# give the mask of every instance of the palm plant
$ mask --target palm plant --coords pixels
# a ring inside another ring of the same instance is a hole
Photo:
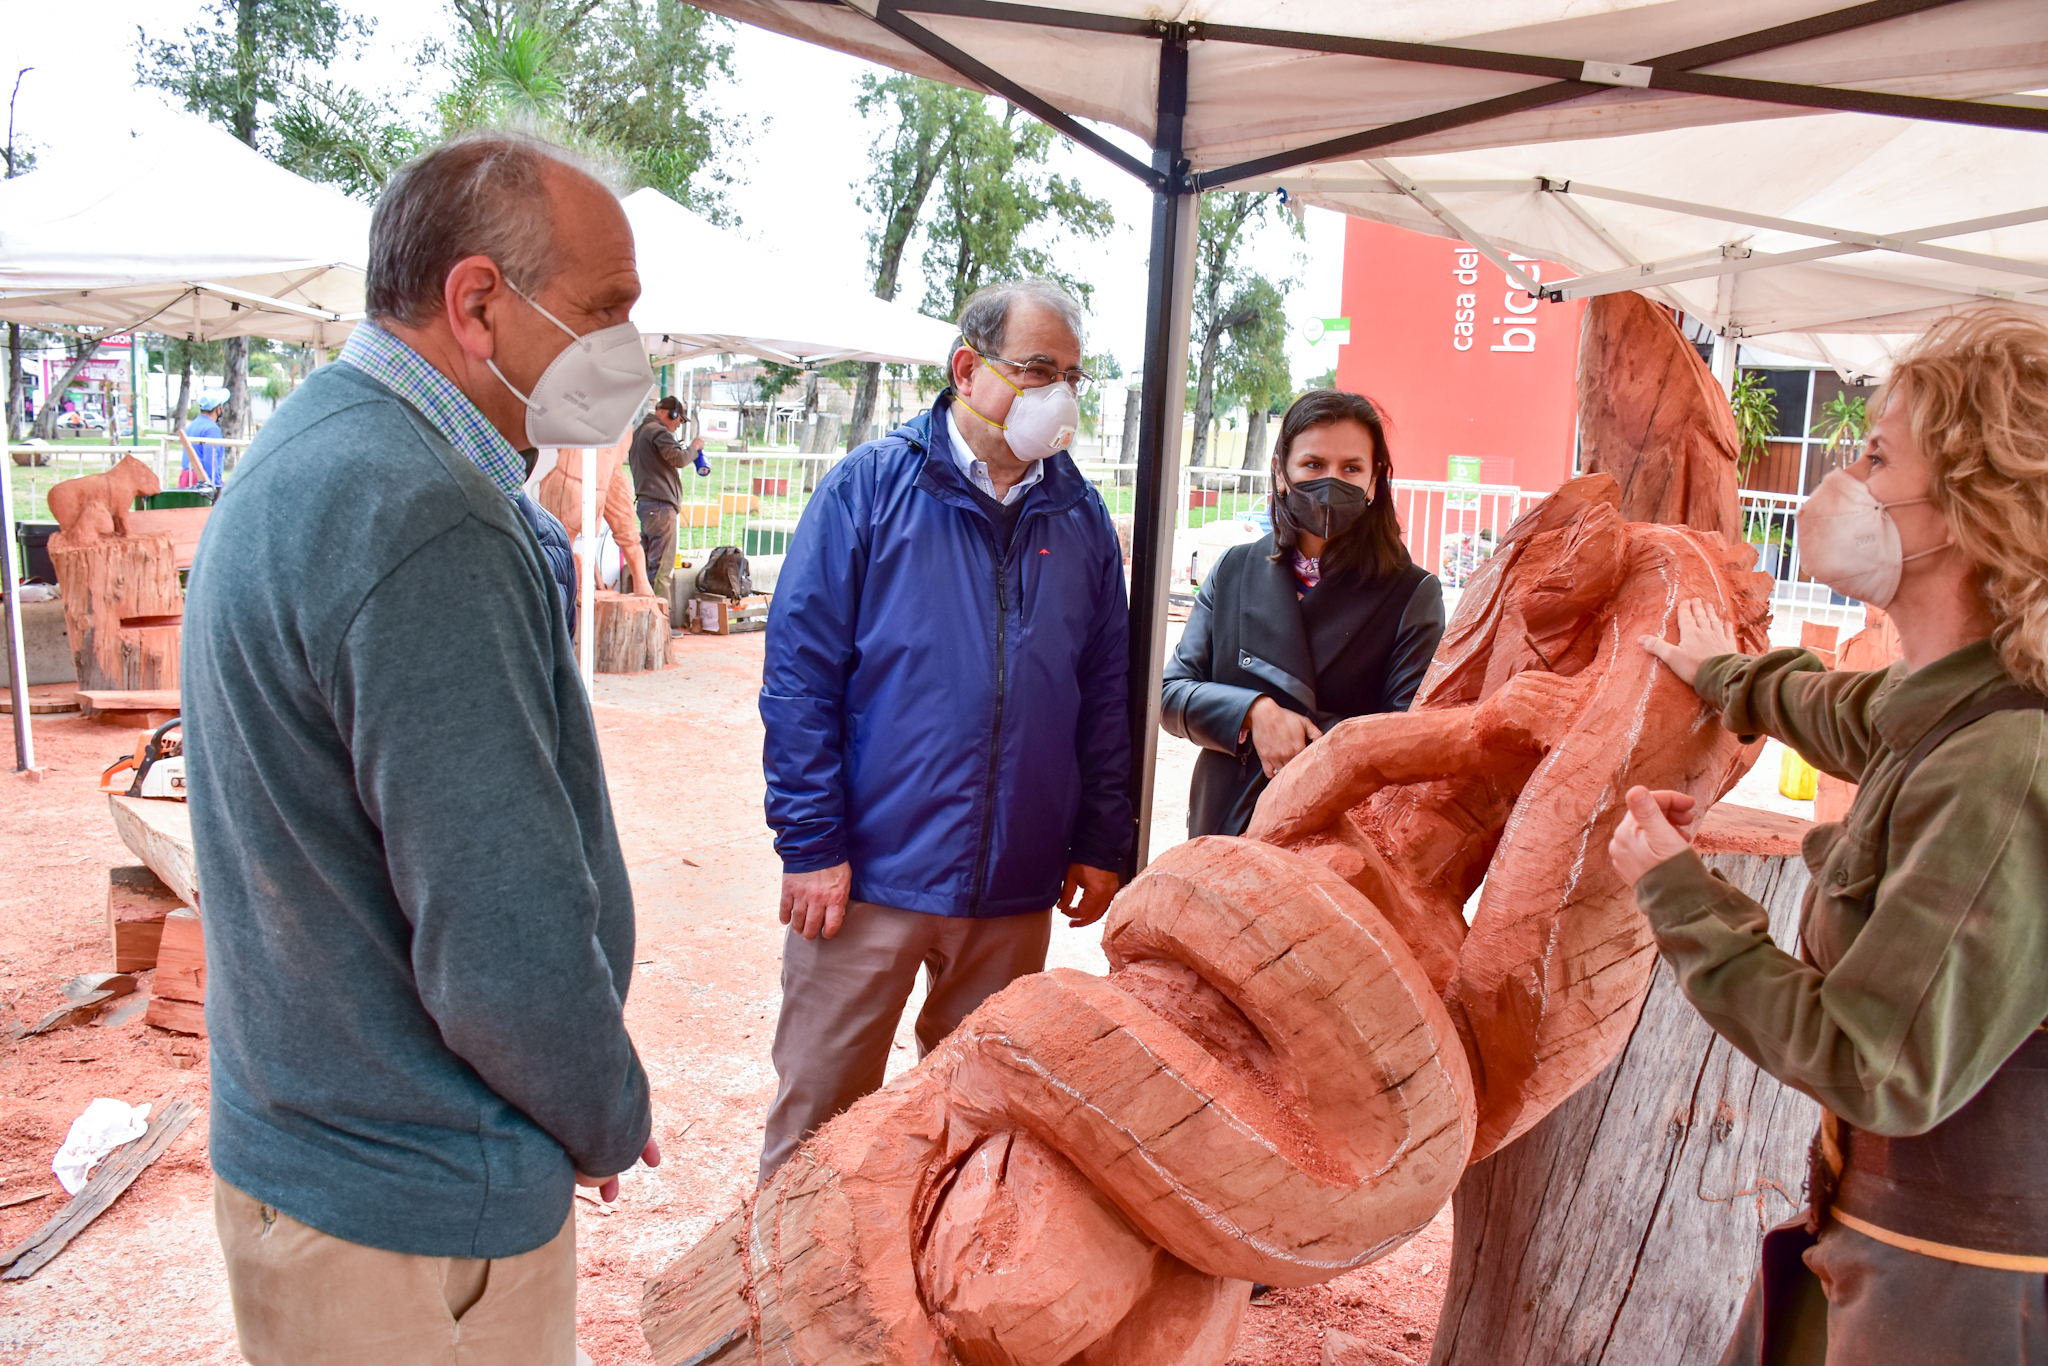
[[[1738,375],[1730,393],[1730,402],[1738,432],[1738,478],[1746,483],[1757,460],[1767,453],[1769,440],[1777,434],[1778,415],[1774,392],[1761,371],[1745,370]]]
[[[1840,393],[1823,405],[1816,426],[1816,434],[1824,438],[1824,451],[1829,457],[1846,456],[1854,453],[1867,433],[1869,425],[1865,396]]]

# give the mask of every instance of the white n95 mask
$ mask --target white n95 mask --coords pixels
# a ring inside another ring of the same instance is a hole
[[[1932,501],[1925,497],[1880,504],[1865,482],[1840,469],[1827,475],[1797,514],[1797,542],[1802,566],[1816,579],[1841,594],[1883,610],[1897,594],[1904,562],[1940,552],[1953,542],[1949,541],[1910,556],[1903,555],[1899,531],[1887,509]]]
[[[508,281],[507,287],[572,338],[570,343],[547,367],[529,395],[512,386],[493,361],[486,361],[493,372],[527,406],[526,431],[528,446],[555,448],[604,448],[619,442],[654,386],[655,377],[639,332],[629,321],[581,336]]]
[[[1078,400],[1070,384],[1064,380],[1053,384],[1021,391],[1013,401],[1003,428],[1007,444],[1018,458],[1025,461],[1042,460],[1070,446],[1077,434],[1079,418]]]

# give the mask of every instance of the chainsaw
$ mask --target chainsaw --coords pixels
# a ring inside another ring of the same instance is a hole
[[[175,718],[138,740],[134,755],[125,756],[104,770],[100,783],[100,791],[131,796],[185,801],[187,797],[182,739],[181,718]],[[118,775],[131,771],[135,774],[123,789]]]

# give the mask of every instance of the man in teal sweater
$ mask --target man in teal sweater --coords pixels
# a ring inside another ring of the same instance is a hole
[[[478,1362],[568,1366],[576,1359],[573,1184],[606,1185],[638,1158],[655,1163],[647,1079],[621,1019],[635,940],[631,894],[559,593],[517,498],[553,365],[576,367],[580,339],[624,324],[639,291],[630,229],[611,192],[544,142],[487,133],[446,144],[394,177],[372,220],[367,323],[268,422],[215,510],[190,578],[182,681],[193,821],[208,957],[216,1214],[244,1357],[254,1364]],[[622,431],[645,389],[617,417]]]

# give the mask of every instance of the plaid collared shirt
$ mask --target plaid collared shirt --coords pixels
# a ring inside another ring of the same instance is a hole
[[[444,374],[401,340],[366,320],[358,323],[337,357],[382,383],[417,408],[452,445],[498,485],[509,497],[518,497],[526,477],[526,460]]]

